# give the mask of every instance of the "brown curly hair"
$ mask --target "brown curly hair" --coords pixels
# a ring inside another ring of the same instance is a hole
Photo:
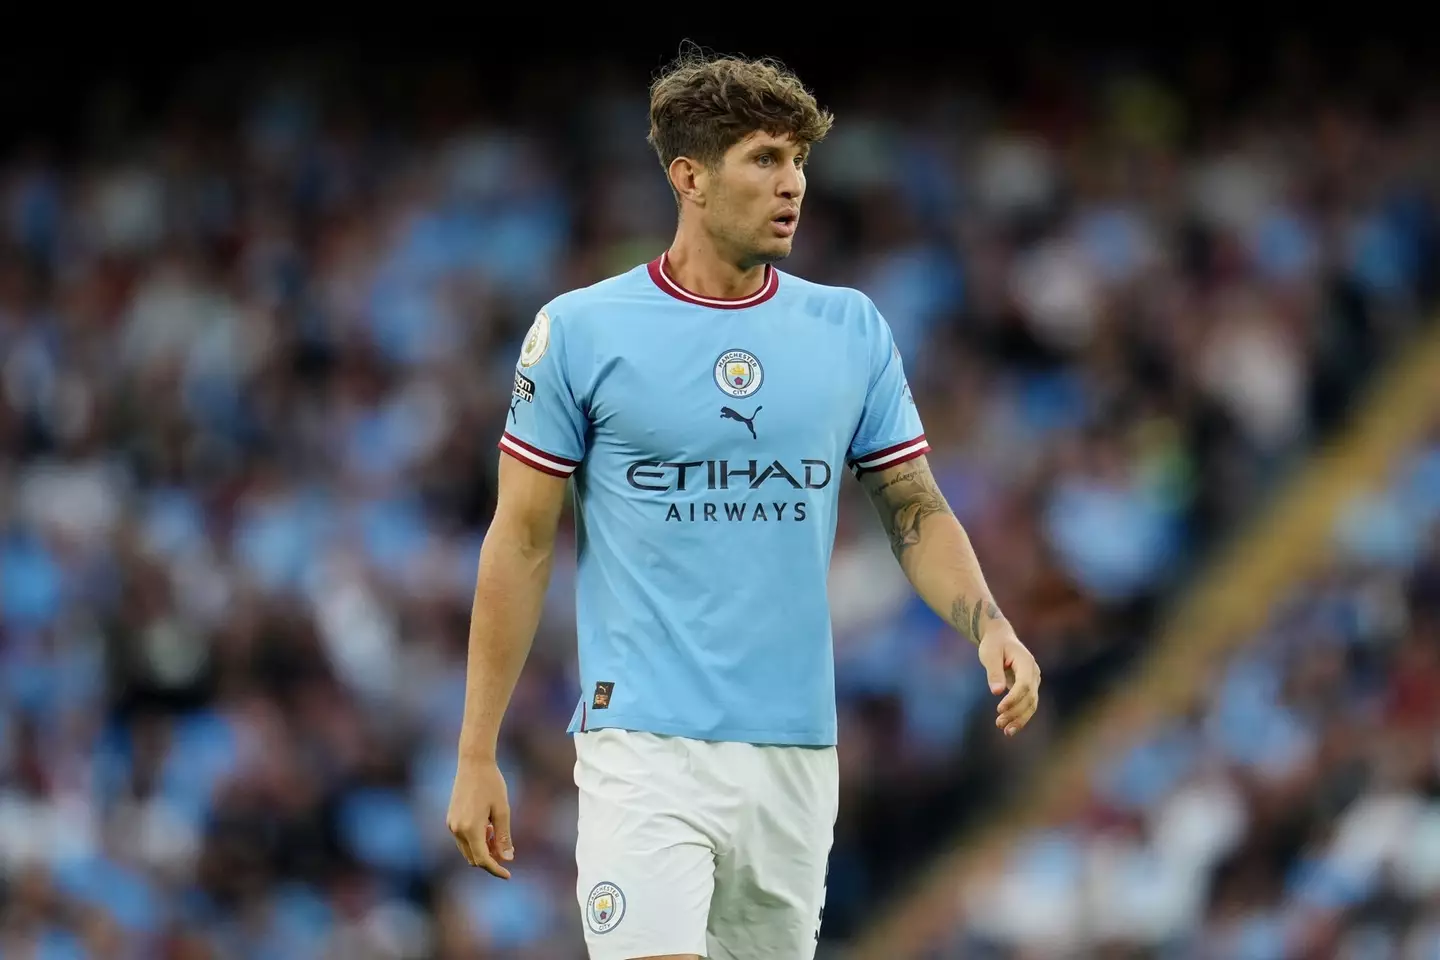
[[[666,170],[674,159],[683,155],[707,166],[717,163],[731,146],[758,130],[774,136],[788,136],[807,146],[823,140],[834,122],[833,114],[820,108],[812,94],[790,70],[772,59],[749,60],[740,57],[707,55],[697,50],[685,53],[653,82],[650,92],[650,131],[647,139]]]

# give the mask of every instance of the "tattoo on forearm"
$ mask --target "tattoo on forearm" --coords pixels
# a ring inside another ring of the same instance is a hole
[[[950,509],[928,469],[916,469],[903,472],[874,487],[870,494],[878,509],[893,551],[899,559],[907,550],[920,542],[922,523],[926,517],[936,514],[949,514]]]
[[[980,600],[970,601],[962,597],[955,600],[952,606],[950,618],[952,625],[962,634],[978,645],[983,639],[985,630],[989,622],[1002,619],[1003,615],[993,600]]]
[[[871,496],[880,499],[882,494],[886,493],[899,485],[913,483],[922,475],[919,470],[911,470],[902,473],[880,484],[872,491]]]

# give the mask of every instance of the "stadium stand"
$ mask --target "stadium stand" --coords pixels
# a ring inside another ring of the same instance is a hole
[[[1017,875],[1030,844],[1085,817],[1086,804],[1104,806],[1116,772],[1147,751],[1152,759],[1168,744],[1164,731],[1203,712],[1225,675],[1226,664],[1263,640],[1287,596],[1306,604],[1309,588],[1347,566],[1350,555],[1395,540],[1398,523],[1412,524],[1410,536],[1422,537],[1431,521],[1425,443],[1434,436],[1435,410],[1440,409],[1440,326],[1435,326],[1386,372],[1358,415],[1279,493],[1277,506],[1232,543],[1167,614],[1140,667],[1073,728],[1023,790],[1024,798],[977,832],[961,835],[912,894],[870,929],[851,955],[854,959],[932,956],[925,946],[951,942],[957,906],[984,931],[1000,911],[1011,910],[1006,937],[1047,941],[1046,932],[1014,923],[1025,881]],[[1226,944],[1211,942],[1193,924],[1167,945],[1146,944],[1142,936],[1097,943],[1084,932],[1030,946],[1048,954],[1065,950],[1129,953],[1165,949],[1228,956]],[[1042,884],[1029,893],[1048,904],[1056,891]],[[1407,487],[1385,495],[1398,473]],[[986,954],[978,937],[964,954]],[[1304,636],[1291,654],[1304,658]]]
[[[966,897],[966,931],[939,956],[1014,957],[1027,955],[1023,948],[1127,956],[1142,948],[1179,956],[1221,956],[1245,960],[1282,956],[1431,957],[1440,949],[1440,874],[1436,870],[1440,788],[1435,746],[1440,694],[1440,578],[1440,427],[1439,423],[1398,464],[1380,490],[1355,495],[1335,525],[1338,557],[1276,604],[1273,617],[1238,653],[1211,666],[1217,679],[1191,711],[1160,724],[1096,770],[1090,786],[1063,816],[1021,838],[1009,863]]]
[[[317,59],[287,71],[226,68],[184,79],[162,115],[100,128],[78,145],[37,142],[0,161],[0,956],[291,957],[333,954],[550,960],[580,956],[573,885],[573,752],[562,731],[574,700],[571,563],[559,563],[541,631],[503,740],[522,867],[509,885],[464,870],[445,829],[475,557],[493,498],[494,451],[520,335],[544,298],[658,254],[674,210],[643,139],[643,79],[541,65],[507,80],[525,93],[518,108],[491,110],[481,81],[462,66],[383,76]],[[804,235],[787,270],[867,290],[891,321],[914,381],[943,488],[973,536],[999,598],[1045,666],[1047,707],[1022,744],[996,743],[974,654],[911,598],[857,489],[844,505],[833,573],[845,788],[824,934],[849,937],[952,830],[1043,761],[1059,730],[1143,648],[1155,609],[1335,421],[1375,365],[1409,339],[1440,288],[1439,115],[1422,91],[1396,100],[1385,72],[1333,100],[1287,60],[1259,87],[1226,87],[1223,58],[1176,78],[1062,62],[1006,92],[876,76],[824,91],[843,122],[814,160]]]

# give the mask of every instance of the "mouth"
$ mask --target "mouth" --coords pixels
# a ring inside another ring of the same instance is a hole
[[[783,213],[771,220],[772,227],[778,236],[788,237],[793,235],[798,223],[798,213]]]

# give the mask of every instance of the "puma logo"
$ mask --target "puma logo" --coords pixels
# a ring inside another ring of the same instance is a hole
[[[763,407],[757,407],[754,413],[748,418],[744,416],[729,406],[724,406],[720,412],[721,419],[730,419],[735,420],[744,424],[752,435],[752,439],[758,439],[754,425],[755,418]]]
[[[518,422],[516,418],[516,411],[519,403],[523,398],[517,397],[513,399],[513,400],[509,410],[510,416],[512,423]]]

